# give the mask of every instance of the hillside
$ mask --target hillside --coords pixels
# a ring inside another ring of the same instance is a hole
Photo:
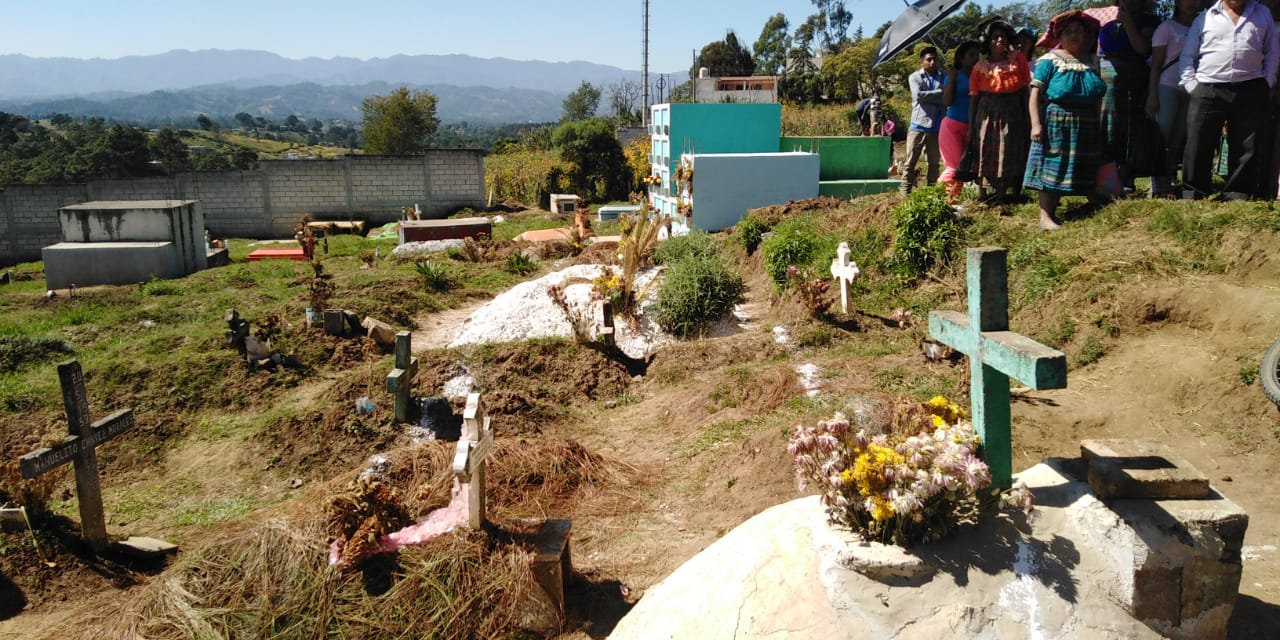
[[[211,49],[196,51],[176,50],[157,55],[125,57],[114,59],[35,58],[19,54],[0,55],[0,100],[82,96],[103,92],[144,93],[159,90],[172,91],[213,84],[225,84],[241,88],[312,83],[335,86],[358,85],[375,82],[528,89],[560,93],[572,91],[584,80],[601,86],[619,82],[622,78],[638,81],[639,72],[581,61],[552,63],[543,61],[477,57],[465,55],[401,55],[363,60],[350,57],[290,59],[265,51]],[[673,85],[684,81],[672,73]]]
[[[513,561],[506,552],[528,518],[572,517],[574,583],[564,638],[603,638],[646,589],[748,517],[798,495],[785,437],[789,429],[894,396],[920,400],[939,394],[967,404],[969,367],[961,358],[928,361],[921,352],[928,310],[965,308],[964,247],[993,245],[1009,248],[1010,328],[1067,353],[1068,389],[1040,392],[1015,388],[1012,410],[1015,470],[1052,456],[1075,457],[1082,438],[1157,438],[1200,468],[1220,491],[1250,512],[1242,578],[1230,638],[1266,637],[1280,626],[1280,496],[1273,474],[1280,457],[1280,415],[1257,384],[1260,356],[1280,333],[1280,214],[1265,204],[1127,200],[1089,214],[1070,198],[1063,231],[1037,234],[1034,203],[997,210],[970,202],[951,247],[920,278],[902,278],[891,266],[897,193],[846,201],[820,200],[758,210],[752,216],[781,237],[783,225],[805,229],[823,248],[803,268],[829,265],[835,241],[848,241],[864,274],[853,290],[850,313],[810,315],[794,293],[776,291],[760,251],[748,254],[737,230],[716,235],[749,287],[736,329],[659,348],[642,377],[573,340],[543,339],[449,350],[447,334],[468,311],[521,282],[564,267],[570,260],[546,260],[530,275],[513,274],[501,250],[480,262],[436,256],[452,278],[452,289],[428,290],[411,262],[362,269],[356,254],[392,243],[337,236],[324,265],[336,289],[333,303],[414,330],[418,394],[434,394],[461,372],[473,378],[499,431],[490,469],[492,536],[449,536],[362,573],[326,571],[323,507],[379,453],[391,457],[389,474],[415,518],[447,501],[448,446],[416,442],[389,415],[385,385],[392,358],[359,342],[327,337],[299,326],[312,270],[300,263],[245,262],[246,242],[233,240],[232,265],[145,287],[101,287],[46,301],[38,262],[18,266],[19,283],[0,287],[0,336],[25,338],[22,365],[0,373],[0,454],[6,462],[65,429],[54,366],[68,346],[84,364],[94,416],[132,405],[139,426],[99,450],[111,534],[163,536],[182,543],[183,553],[164,568],[88,558],[77,546],[72,475],[64,472],[42,489],[53,514],[37,522],[38,553],[26,531],[0,535],[0,593],[18,591],[29,603],[25,611],[0,611],[0,636],[73,638],[123,635],[128,628],[152,638],[247,636],[308,638],[326,632],[347,637],[500,637],[507,610],[471,597],[478,572]],[[277,313],[293,323],[283,331],[306,366],[250,371],[222,342],[222,312],[232,306],[254,320]],[[493,229],[500,244],[524,229],[564,223],[530,210]],[[609,260],[614,248],[606,244],[571,261]],[[0,465],[0,491],[13,491],[12,469]],[[378,403],[372,415],[352,409],[361,395]],[[488,543],[492,561],[472,555]]]
[[[122,94],[118,92],[105,95],[41,100],[32,102],[0,101],[0,111],[38,117],[61,113],[75,117],[99,117],[118,121],[157,124],[188,121],[202,113],[216,119],[227,119],[240,112],[280,121],[292,114],[304,114],[310,118],[356,121],[361,119],[361,101],[372,95],[386,95],[401,84],[371,82],[360,85],[328,86],[312,83],[241,88],[229,85],[211,85],[179,90],[159,90],[144,94]],[[513,88],[501,89],[483,86],[423,85],[405,83],[412,89],[426,89],[437,97],[437,116],[444,122],[467,122],[473,124],[490,124],[554,121],[560,117],[564,94],[545,90]]]

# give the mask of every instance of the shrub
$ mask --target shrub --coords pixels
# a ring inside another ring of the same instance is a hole
[[[829,420],[819,421],[816,427],[795,426],[787,449],[795,459],[797,476],[802,489],[810,482],[817,486],[832,522],[848,527],[867,539],[907,546],[920,542],[940,540],[964,524],[975,523],[991,480],[988,466],[977,457],[978,439],[961,408],[939,396],[925,403],[905,403],[887,417],[870,418],[854,426],[839,412]]]
[[[141,290],[144,295],[151,296],[160,296],[179,295],[183,293],[182,288],[175,283],[167,280],[160,279],[153,275],[152,278],[142,286]]]
[[[798,220],[791,220],[782,223],[775,227],[773,233],[762,245],[766,271],[779,290],[784,289],[788,284],[787,270],[790,265],[799,268],[807,267],[816,257],[821,247],[819,238],[812,227]]]
[[[735,225],[738,234],[742,245],[748,255],[753,254],[761,243],[763,234],[769,230],[770,226],[760,218],[752,214],[748,214]]]
[[[934,186],[913,191],[902,205],[893,210],[891,215],[896,233],[891,264],[895,271],[912,278],[918,277],[936,263],[945,263],[955,248],[958,238],[958,232],[953,209],[946,201],[942,187]]]
[[[658,293],[656,319],[663,328],[682,336],[687,336],[695,333],[709,321],[724,316],[740,301],[745,288],[742,279],[725,260],[717,256],[692,256],[671,265]]]
[[[526,275],[537,270],[538,267],[536,262],[526,254],[518,252],[508,256],[506,261],[505,270],[510,273],[518,275]]]
[[[452,288],[452,277],[449,269],[445,264],[436,262],[430,259],[415,261],[415,268],[425,287],[430,291],[442,292]]]
[[[718,248],[716,242],[707,232],[698,230],[682,236],[672,237],[656,248],[654,258],[656,263],[664,265],[672,265],[687,258],[696,258],[709,257],[718,255]]]

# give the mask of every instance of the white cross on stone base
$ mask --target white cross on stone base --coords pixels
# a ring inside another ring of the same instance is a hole
[[[486,505],[485,500],[485,457],[492,447],[494,436],[490,418],[484,415],[479,393],[470,393],[464,411],[462,436],[458,442],[453,465],[453,472],[459,483],[462,497],[465,502],[468,516],[468,527],[472,529],[481,529],[485,520]]]

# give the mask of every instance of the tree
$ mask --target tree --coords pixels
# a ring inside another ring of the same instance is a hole
[[[698,77],[699,67],[706,68],[713,77],[738,76],[747,76],[752,75],[755,69],[755,63],[750,52],[739,44],[735,34],[731,29],[723,40],[712,42],[703,47],[699,55],[697,65],[691,70],[690,77]]]
[[[191,170],[193,166],[189,154],[188,146],[180,139],[177,131],[171,128],[162,128],[149,143],[150,156],[158,163],[167,175],[173,175]]]
[[[820,31],[821,41],[824,49],[832,53],[840,52],[848,43],[847,32],[853,16],[846,7],[844,0],[811,0],[823,18],[824,26]]]
[[[601,90],[584,80],[578,89],[568,95],[563,102],[563,111],[561,122],[571,122],[591,118],[595,116],[598,110],[602,94]]]
[[[61,130],[71,124],[73,120],[69,115],[62,113],[55,113],[50,116],[50,122],[54,128]]]
[[[617,126],[638,126],[642,121],[639,105],[641,98],[641,89],[639,84],[623,77],[619,84],[609,85],[609,107],[613,120]]]
[[[440,124],[436,114],[436,97],[425,90],[411,92],[403,85],[387,96],[375,95],[365,99],[362,103],[364,121],[363,136],[367,153],[401,155],[421,153],[427,149],[431,138]]]
[[[753,45],[755,69],[755,73],[759,75],[777,75],[785,72],[787,53],[791,46],[791,38],[789,33],[790,25],[783,13],[777,13],[766,22],[757,41]]]
[[[235,119],[239,124],[242,129],[247,130],[253,128],[255,124],[254,116],[246,112],[239,112],[234,115]]]
[[[197,123],[200,129],[206,131],[213,131],[215,124],[206,114],[202,113],[197,116]]]
[[[552,135],[552,143],[559,152],[561,159],[571,165],[568,174],[572,188],[588,200],[597,202],[626,198],[629,190],[628,167],[621,146],[608,123],[597,118],[567,122],[558,126]]]
[[[801,74],[812,73],[816,71],[813,47],[818,36],[826,27],[825,17],[820,13],[812,15],[798,27],[792,40],[793,45],[790,52],[790,56],[792,67],[790,71]]]

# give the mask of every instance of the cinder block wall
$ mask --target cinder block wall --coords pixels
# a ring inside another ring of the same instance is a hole
[[[95,200],[195,199],[201,201],[207,226],[214,235],[259,238],[288,236],[303,213],[319,220],[363,219],[376,226],[397,219],[402,207],[418,205],[426,218],[442,218],[464,207],[481,208],[484,203],[483,153],[477,150],[432,150],[423,156],[352,156],[331,160],[263,160],[258,170],[182,174],[178,176],[99,180],[77,185],[10,185],[0,192],[0,265],[40,259],[40,248],[61,241],[57,215],[59,207]]]

